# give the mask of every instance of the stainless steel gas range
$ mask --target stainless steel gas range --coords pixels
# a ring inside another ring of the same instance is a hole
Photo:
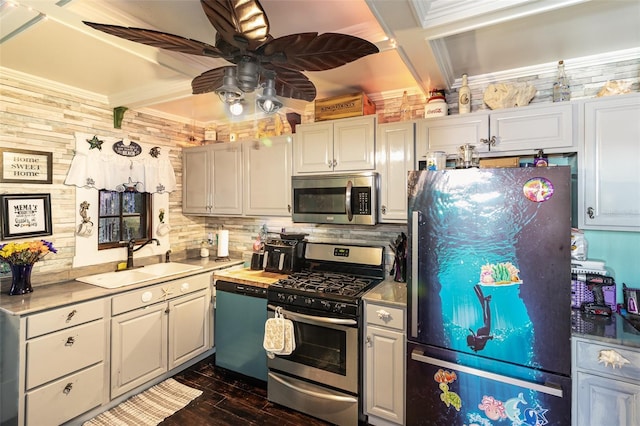
[[[364,420],[361,397],[362,391],[362,349],[363,333],[361,296],[384,279],[384,247],[318,243],[306,243],[304,269],[270,286],[267,293],[270,316],[274,316],[275,309],[280,308],[285,317],[293,322],[296,348],[290,356],[277,355],[268,361],[268,400],[339,425],[357,425],[359,420]]]

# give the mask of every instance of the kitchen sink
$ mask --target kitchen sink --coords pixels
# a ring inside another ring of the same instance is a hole
[[[202,266],[171,262],[173,263],[162,263],[144,266],[139,268],[126,270],[103,273],[85,276],[76,278],[76,280],[100,287],[112,289],[140,283],[195,270],[202,269]]]

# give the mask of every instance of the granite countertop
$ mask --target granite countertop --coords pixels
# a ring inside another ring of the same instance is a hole
[[[589,315],[577,309],[572,309],[571,315],[572,327],[572,336],[625,346],[640,348],[640,332],[633,327],[622,315],[616,313],[610,317],[603,316]]]
[[[401,282],[397,282],[390,278],[388,278],[375,287],[364,294],[362,298],[369,302],[382,302],[387,305],[396,305],[401,307],[405,307],[407,303],[407,290],[406,283]]]
[[[161,278],[114,289],[108,289],[74,280],[69,280],[51,284],[34,287],[34,292],[24,295],[18,295],[10,296],[6,294],[0,294],[0,310],[12,315],[20,316],[66,305],[109,296],[171,280],[232,267],[244,264],[242,260],[217,261],[209,258],[199,258],[195,259],[185,259],[178,262],[188,264],[202,266],[202,269],[194,270],[179,274],[175,274],[165,278]]]
[[[267,288],[272,284],[280,280],[288,277],[289,275],[263,271],[265,270],[252,270],[249,268],[244,268],[242,269],[227,270],[214,272],[214,280],[222,280],[239,284],[250,285],[263,288]]]

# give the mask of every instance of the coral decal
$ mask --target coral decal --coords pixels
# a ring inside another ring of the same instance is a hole
[[[504,405],[502,401],[497,400],[490,396],[484,396],[481,402],[478,406],[479,409],[483,410],[488,418],[492,420],[497,420],[506,418],[505,409]]]

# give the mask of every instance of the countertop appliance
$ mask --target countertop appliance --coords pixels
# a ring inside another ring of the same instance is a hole
[[[410,171],[408,178],[409,209],[408,308],[408,329],[406,387],[406,424],[417,425],[507,424],[530,425],[569,425],[571,418],[570,340],[571,336],[570,301],[570,167],[554,167]]]
[[[296,348],[292,354],[287,356],[277,355],[268,361],[268,400],[283,405],[335,424],[346,425],[357,425],[363,414],[361,397],[362,383],[362,295],[384,279],[384,247],[321,243],[310,243],[305,246],[305,266],[302,271],[294,273],[270,286],[267,291],[269,315],[274,316],[275,308],[281,308],[285,317],[293,321]]]
[[[275,238],[271,238],[266,241],[264,245],[264,250],[263,267],[265,271],[286,274],[302,270],[303,265],[305,248],[307,241],[303,239]]]
[[[216,283],[216,303],[214,327],[215,331],[214,335],[216,351],[215,362],[217,366],[265,381],[267,380],[267,360],[262,344],[264,333],[264,325],[267,319],[267,288],[230,282],[218,279]]]
[[[292,218],[293,222],[317,223],[326,224],[343,224],[376,225],[377,215],[378,174],[373,172],[364,172],[348,174],[334,174],[292,177],[292,195],[293,205]]]

